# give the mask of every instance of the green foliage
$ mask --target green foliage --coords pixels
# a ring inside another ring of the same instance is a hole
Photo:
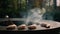
[[[26,4],[27,6],[26,1],[27,0],[21,0],[21,8],[24,12],[26,9]]]

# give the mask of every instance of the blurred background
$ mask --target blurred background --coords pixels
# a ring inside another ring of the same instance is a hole
[[[43,16],[42,18],[46,20],[52,20],[60,22],[60,0],[0,0],[0,18],[5,18],[6,15],[9,15],[10,18],[27,18],[28,12],[30,11],[27,11],[37,6],[41,8],[43,7],[46,11]],[[22,21],[21,23],[23,23]],[[17,23],[16,22],[16,24],[17,24]],[[18,22],[18,24],[19,24],[19,23]]]

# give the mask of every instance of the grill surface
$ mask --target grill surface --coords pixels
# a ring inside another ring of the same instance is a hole
[[[40,21],[39,24],[45,23],[46,24],[50,24],[50,28],[41,27],[41,25],[37,25],[36,27],[38,27],[34,30],[47,30],[51,29],[58,28],[60,27],[60,22],[53,21],[47,20],[43,20],[45,21]],[[0,30],[6,30],[6,27],[8,26],[0,26]],[[20,19],[14,18],[16,19],[12,18],[11,19],[11,20],[15,20],[18,21]],[[25,30],[25,31],[29,30],[27,26]],[[23,19],[22,18],[22,20],[23,20]],[[1,19],[1,21],[2,21],[2,20]]]

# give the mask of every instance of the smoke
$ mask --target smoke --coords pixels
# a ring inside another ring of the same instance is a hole
[[[30,22],[35,23],[37,23],[45,19],[42,18],[44,13],[45,13],[45,9],[43,7],[42,9],[38,8],[34,8],[29,10],[28,10],[27,21],[26,19],[26,24],[29,24],[29,22],[32,23]]]

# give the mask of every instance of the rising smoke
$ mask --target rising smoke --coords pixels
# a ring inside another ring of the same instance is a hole
[[[30,22],[37,23],[43,20],[42,15],[43,17],[43,15],[46,11],[43,7],[42,9],[38,8],[34,8],[29,10],[27,11],[29,11],[27,17],[26,24],[28,24],[29,22],[32,23]]]

